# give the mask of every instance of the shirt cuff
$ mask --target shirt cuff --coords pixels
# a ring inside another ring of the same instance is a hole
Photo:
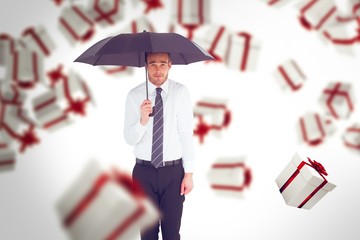
[[[193,173],[194,167],[194,163],[190,161],[183,161],[183,166],[185,174],[186,173]]]

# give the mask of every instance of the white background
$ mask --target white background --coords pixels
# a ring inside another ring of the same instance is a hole
[[[357,99],[355,103],[355,112],[347,119],[335,120],[336,132],[318,147],[309,147],[299,141],[296,130],[296,124],[300,116],[309,110],[324,113],[318,102],[322,89],[331,81],[352,82],[355,94],[360,93],[360,57],[358,44],[354,56],[339,54],[331,44],[324,44],[315,32],[307,31],[299,24],[296,6],[300,1],[292,1],[280,8],[270,8],[260,0],[212,0],[211,22],[224,25],[235,32],[247,31],[261,42],[261,53],[255,72],[242,72],[228,69],[221,63],[197,63],[186,66],[173,66],[169,77],[186,85],[189,89],[194,103],[204,97],[226,98],[232,114],[232,121],[228,129],[224,130],[220,138],[210,135],[205,137],[205,143],[201,145],[196,137],[196,169],[194,175],[195,188],[186,198],[181,231],[182,239],[190,240],[205,239],[224,239],[228,240],[243,239],[359,239],[360,201],[359,183],[360,154],[351,152],[343,146],[341,136],[345,128],[360,120]],[[54,53],[45,63],[45,70],[54,69],[60,63],[64,64],[65,70],[74,69],[86,80],[93,94],[95,105],[88,108],[86,117],[77,119],[76,123],[53,133],[38,130],[41,143],[28,149],[24,154],[18,154],[15,170],[7,172],[0,172],[0,239],[9,240],[33,239],[38,240],[62,240],[67,238],[54,206],[61,195],[91,158],[108,165],[115,165],[126,171],[131,172],[134,162],[132,147],[126,144],[122,135],[124,103],[127,92],[144,80],[144,68],[137,68],[132,76],[124,78],[107,77],[98,67],[71,62],[93,43],[112,33],[118,32],[131,20],[142,15],[143,3],[136,6],[127,1],[125,19],[113,27],[103,28],[97,27],[95,35],[89,43],[70,46],[58,29],[58,18],[62,9],[49,0],[24,1],[16,0],[0,0],[0,30],[18,38],[25,27],[43,24],[56,42],[57,47]],[[337,185],[336,189],[328,194],[310,211],[287,206],[278,190],[275,179],[297,151],[322,163],[329,173],[328,180]],[[210,166],[219,157],[243,157],[252,171],[253,179],[250,188],[244,191],[243,199],[215,195],[209,187],[207,176]],[[296,92],[283,91],[273,77],[273,72],[277,65],[290,58],[296,59],[307,77],[304,87]],[[164,1],[165,9],[153,11],[148,15],[158,31],[165,31],[170,17],[170,1]],[[345,6],[346,1],[338,1],[339,8]]]

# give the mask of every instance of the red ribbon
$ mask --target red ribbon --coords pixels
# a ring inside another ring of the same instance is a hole
[[[310,22],[306,19],[304,15],[306,11],[310,9],[312,6],[318,2],[318,0],[312,0],[307,4],[300,10],[300,14],[301,14],[299,18],[300,22],[303,26],[304,27],[309,30],[313,29],[317,30],[321,28],[321,27],[328,19],[331,15],[335,13],[336,9],[336,6],[333,6],[320,20],[316,26],[312,26]]]
[[[0,167],[3,166],[9,165],[13,165],[15,162],[15,160],[11,159],[9,160],[1,160],[0,163]]]
[[[87,193],[70,212],[64,219],[63,223],[65,227],[70,227],[81,215],[90,205],[96,198],[99,193],[102,189],[108,182],[113,181],[117,182],[124,187],[135,197],[144,196],[142,190],[139,189],[139,185],[135,184],[135,181],[132,185],[132,179],[128,176],[123,175],[116,171],[115,170],[113,175],[106,173],[101,174],[95,181],[92,186],[92,187]],[[145,208],[141,203],[137,208],[126,220],[120,223],[105,239],[108,240],[114,240],[118,238],[123,232],[145,212]]]
[[[335,118],[339,118],[335,110],[332,105],[332,102],[335,97],[339,95],[345,97],[349,107],[350,112],[351,111],[353,111],[353,106],[348,92],[340,90],[341,84],[340,82],[337,82],[333,88],[334,89],[325,89],[324,92],[325,94],[329,94],[329,98],[328,98],[326,103],[330,111],[331,115],[335,117]]]
[[[249,187],[250,184],[252,180],[252,175],[250,169],[246,167],[244,163],[216,163],[218,164],[213,164],[212,168],[216,169],[219,168],[238,168],[236,167],[243,168],[244,170],[244,182],[242,185],[238,186],[232,186],[217,184],[213,184],[210,186],[214,189],[223,190],[239,191],[243,191],[245,187]]]
[[[295,171],[290,177],[283,185],[279,190],[281,194],[284,191],[296,177],[300,172],[301,168],[306,165],[307,165],[315,169],[320,175],[323,179],[323,182],[310,193],[298,206],[298,208],[302,208],[321,188],[326,185],[327,181],[328,182],[323,175],[327,175],[325,168],[319,163],[308,158],[308,159],[310,163],[303,161],[298,165],[296,170]]]
[[[66,76],[62,73],[63,65],[60,64],[57,68],[48,72],[47,75],[49,78],[51,83],[51,87],[54,87],[57,82],[64,79],[65,77]]]
[[[162,4],[161,0],[141,0],[147,5],[145,10],[144,13],[146,14],[150,12],[152,10],[154,10],[158,8],[163,8],[163,4]]]

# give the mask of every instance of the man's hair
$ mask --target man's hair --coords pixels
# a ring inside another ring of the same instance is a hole
[[[147,61],[148,55],[153,54],[157,54],[155,53],[162,54],[167,54],[170,62],[171,60],[171,54],[168,52],[145,52],[145,62],[147,65]]]

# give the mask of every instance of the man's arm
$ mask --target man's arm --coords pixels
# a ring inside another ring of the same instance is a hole
[[[145,118],[141,116],[145,114],[144,111],[148,112],[149,110],[147,106],[146,107],[144,102],[149,100],[145,100],[141,106],[136,106],[129,95],[128,94],[126,101],[125,109],[124,130],[124,137],[126,142],[130,145],[135,145],[141,140],[145,133],[146,129],[146,124],[148,121],[148,119],[143,119]],[[151,102],[150,105],[151,107]]]
[[[194,149],[193,140],[193,129],[194,125],[193,120],[193,110],[189,93],[185,87],[182,97],[181,102],[178,113],[178,129],[182,147],[183,156],[182,156],[185,175],[182,182],[180,192],[181,195],[185,194],[185,195],[189,193],[193,188],[193,179],[194,157],[195,153]]]

